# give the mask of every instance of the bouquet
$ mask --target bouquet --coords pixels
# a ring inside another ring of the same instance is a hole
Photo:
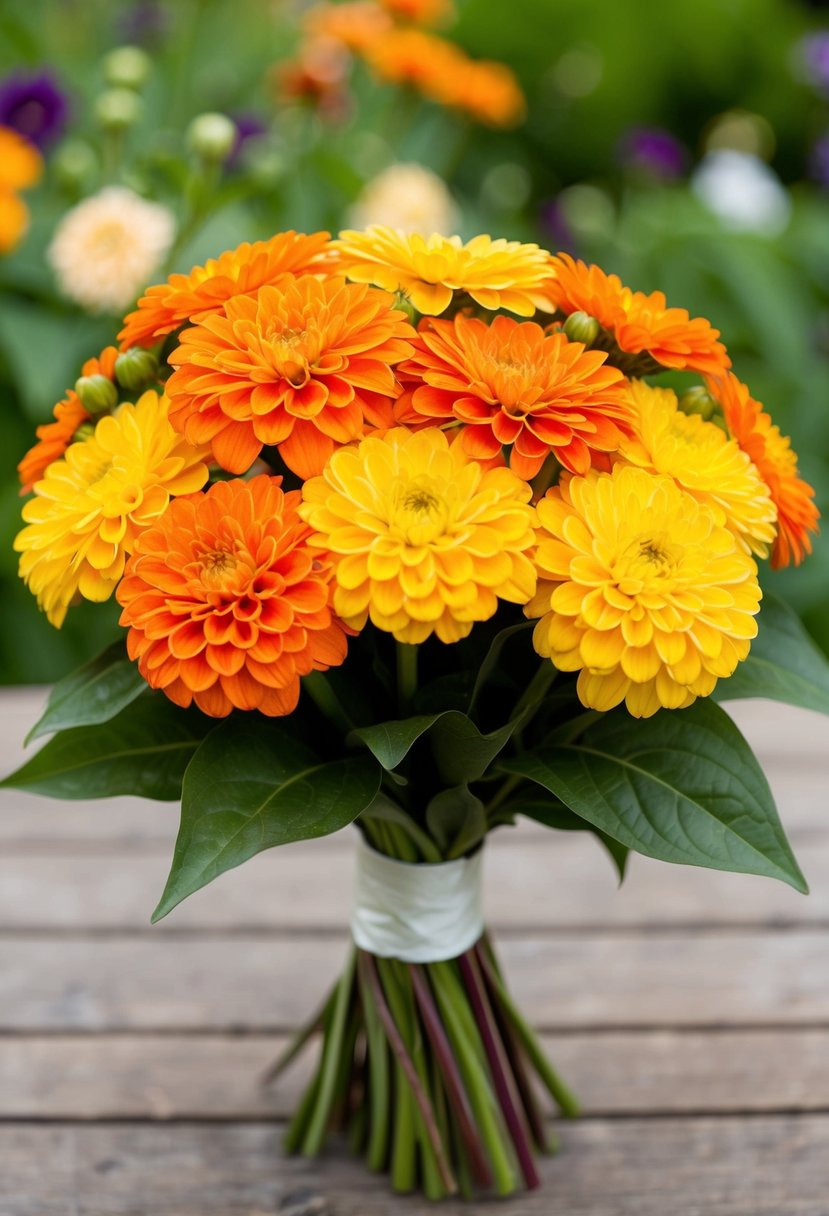
[[[577,1107],[512,998],[482,917],[481,870],[487,834],[524,816],[554,830],[593,832],[623,877],[629,850],[673,862],[767,875],[806,890],[756,758],[717,700],[758,695],[829,711],[829,667],[785,604],[761,596],[757,563],[798,564],[809,551],[818,513],[788,440],[737,376],[712,324],[568,256],[507,240],[422,237],[376,227],[329,236],[289,232],[239,248],[146,290],[113,345],[88,362],[19,468],[28,497],[17,542],[21,575],[56,628],[77,599],[118,600],[125,637],[55,688],[32,735],[53,737],[4,783],[65,798],[134,794],[181,801],[181,828],[156,921],[190,894],[262,850],[356,826],[359,834],[350,953],[341,976],[275,1072],[320,1034],[320,1060],[286,1135],[289,1150],[316,1155],[333,1127],[402,1193],[420,1187],[430,1199],[538,1186],[536,1154],[551,1147],[538,1094],[542,1086],[565,1116]]]

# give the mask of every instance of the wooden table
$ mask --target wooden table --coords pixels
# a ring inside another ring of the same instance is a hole
[[[178,818],[176,806],[125,799],[83,805],[6,793],[0,816],[0,1208],[2,1216],[254,1216],[278,1212],[299,1216],[414,1216],[430,1209],[421,1201],[394,1198],[338,1145],[318,1163],[282,1157],[281,1126],[304,1078],[300,1066],[275,1089],[262,1088],[258,1079],[289,1032],[315,1005],[345,956],[351,834],[264,854],[192,898],[155,929],[148,919],[165,878]],[[625,886],[618,891],[609,864],[593,841],[524,825],[495,839],[487,859],[488,913],[516,994],[584,1103],[584,1118],[560,1127],[562,1153],[544,1163],[545,1190],[491,1208],[510,1216],[822,1216],[829,1214],[829,812],[827,801],[829,719],[764,703],[742,703],[732,710],[762,758],[789,834],[813,890],[807,899],[772,881],[634,860]],[[22,737],[44,699],[39,690],[7,690],[0,695],[0,768],[15,765]],[[471,1210],[449,1202],[441,1213]]]

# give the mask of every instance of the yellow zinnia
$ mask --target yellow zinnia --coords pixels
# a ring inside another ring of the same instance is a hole
[[[338,254],[337,269],[352,281],[376,285],[388,291],[405,293],[417,311],[424,315],[439,315],[447,309],[455,292],[467,294],[482,307],[489,310],[503,309],[522,316],[532,316],[538,308],[550,312],[549,287],[554,275],[549,254],[538,246],[479,235],[464,244],[458,236],[423,235],[375,225],[361,232],[346,230],[331,244]]]
[[[672,390],[653,387],[640,380],[632,380],[630,397],[635,408],[634,441],[622,441],[621,452],[630,462],[669,475],[686,491],[713,508],[718,523],[726,526],[757,556],[766,558],[776,535],[777,512],[767,486],[747,454],[714,423],[706,421],[698,414],[687,415],[679,409],[676,395]]]
[[[535,598],[524,608],[527,616],[540,618],[534,632],[534,649],[564,671],[579,671],[577,694],[587,707],[605,711],[624,701],[634,717],[649,717],[661,707],[682,708],[711,693],[719,677],[728,677],[748,653],[761,597],[756,564],[726,527],[721,526],[713,509],[680,488],[672,478],[620,463],[609,474],[592,471],[585,478],[568,475],[538,503],[539,543],[535,557],[540,581]]]
[[[496,612],[499,598],[522,604],[535,592],[535,573],[527,554],[534,542],[534,516],[529,485],[503,466],[486,471],[466,456],[460,444],[450,445],[442,430],[428,428],[418,432],[396,429],[334,452],[323,474],[304,483],[301,514],[316,532],[311,544],[332,554],[335,562],[334,611],[350,626],[360,630],[368,620],[403,643],[418,644],[434,633],[444,642],[454,642],[468,635],[474,622],[486,620]]]
[[[24,506],[22,516],[27,525],[15,539],[15,549],[21,552],[20,573],[53,625],[60,627],[76,594],[93,601],[107,600],[115,589],[138,534],[161,514],[172,496],[195,492],[203,486],[209,474],[203,459],[207,449],[193,447],[174,431],[168,419],[168,401],[154,392],[147,392],[134,404],[124,403],[114,415],[102,417],[89,437],[68,447],[62,460],[54,461],[34,487],[35,497]]]

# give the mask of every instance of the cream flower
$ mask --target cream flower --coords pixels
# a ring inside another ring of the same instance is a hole
[[[349,221],[354,228],[363,228],[374,224],[409,232],[417,232],[427,236],[434,232],[449,236],[458,226],[458,213],[450,192],[442,179],[426,167],[415,163],[401,163],[391,165],[366,184],[350,211]]]
[[[126,187],[110,186],[72,208],[60,222],[48,251],[48,258],[63,293],[90,312],[120,312],[134,300],[163,260],[173,240],[175,223],[172,213],[165,206],[145,200]]]

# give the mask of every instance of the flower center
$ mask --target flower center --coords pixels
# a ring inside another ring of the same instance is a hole
[[[390,520],[392,529],[404,543],[414,546],[426,544],[443,534],[447,520],[447,505],[440,485],[433,477],[422,476],[401,482],[394,490]]]
[[[203,556],[201,563],[201,575],[203,583],[209,587],[218,588],[225,586],[236,570],[237,563],[235,555],[226,549],[217,549],[206,552]]]

